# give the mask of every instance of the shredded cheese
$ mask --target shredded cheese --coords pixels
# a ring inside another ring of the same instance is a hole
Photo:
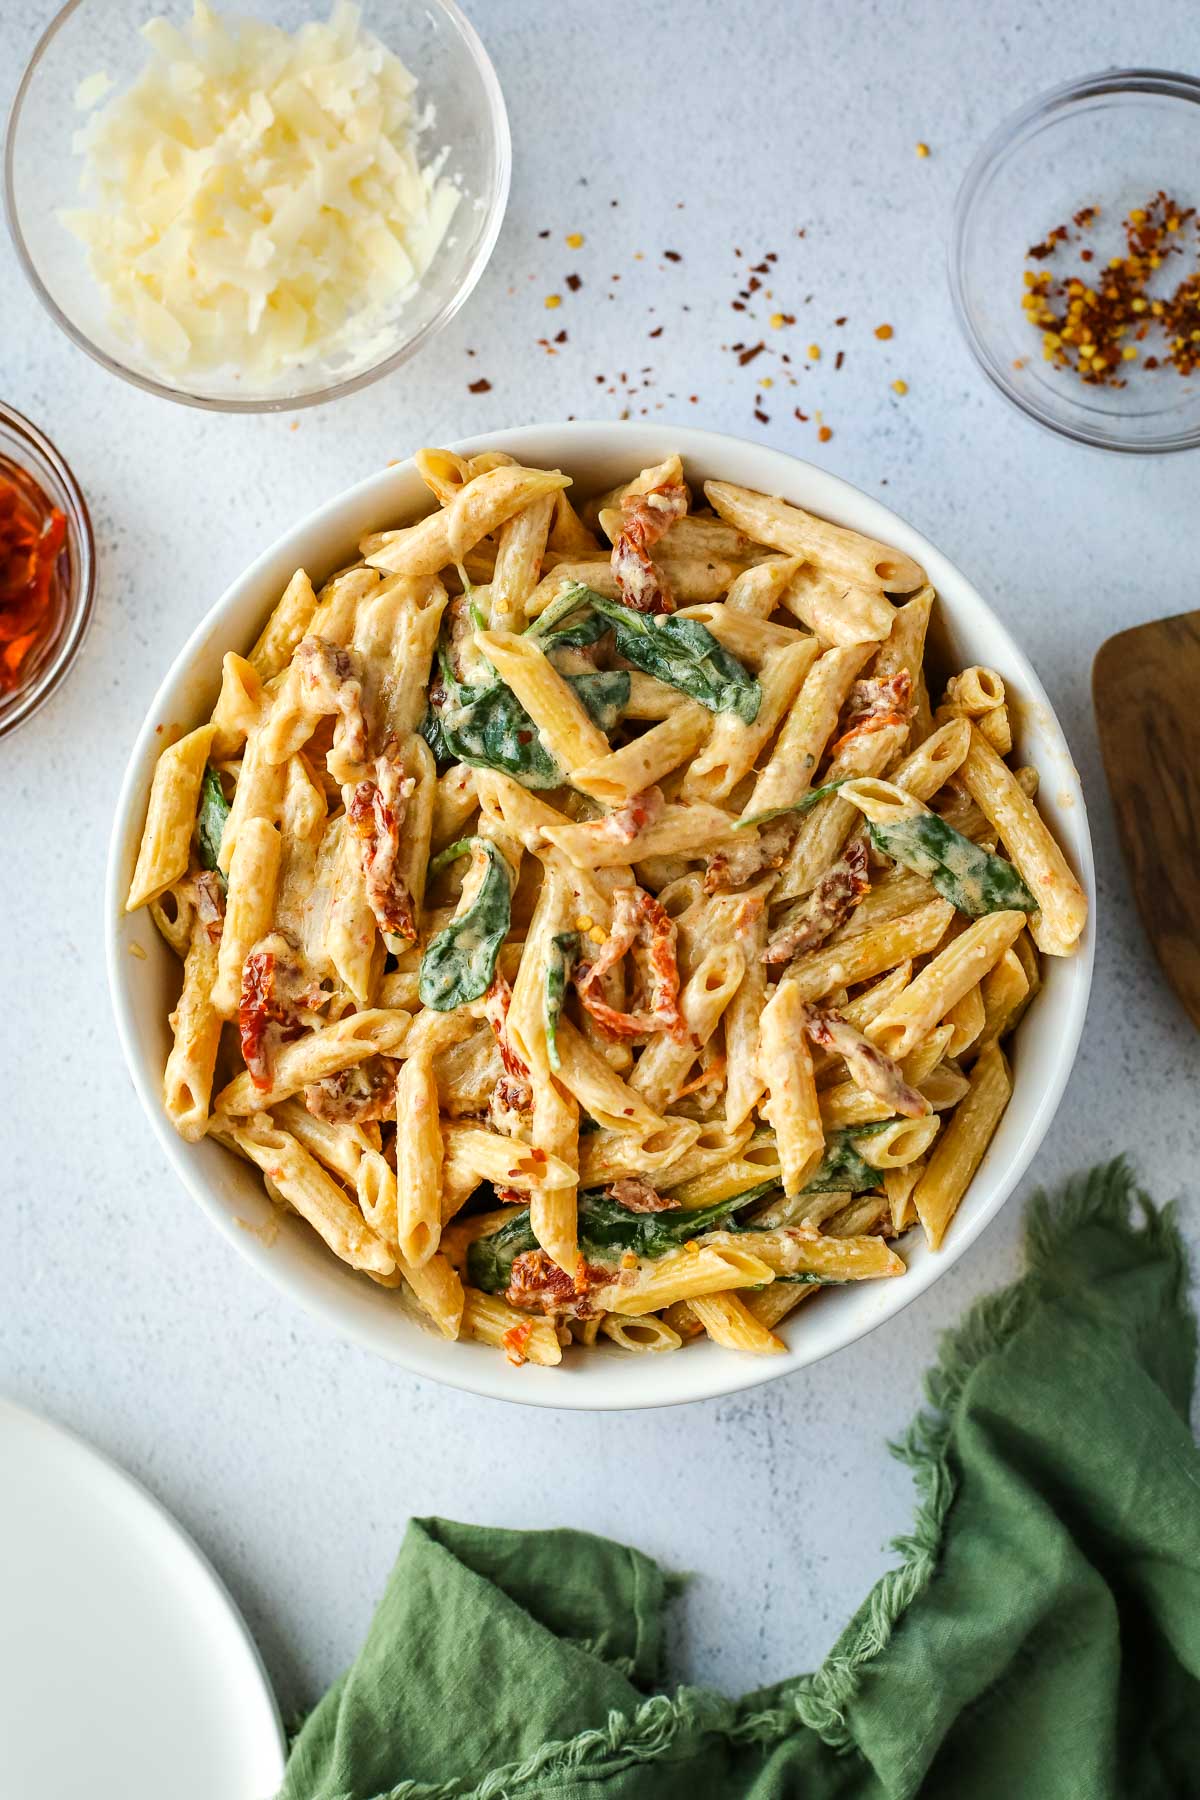
[[[440,170],[445,154],[422,167],[414,140],[431,118],[417,116],[414,79],[397,56],[361,27],[357,6],[338,0],[327,23],[308,23],[292,34],[253,19],[221,17],[199,0],[192,19],[182,30],[157,17],[142,28],[150,59],[131,87],[109,100],[75,136],[75,149],[85,157],[82,188],[93,204],[58,216],[87,245],[92,273],[105,293],[115,328],[135,339],[151,362],[177,378],[224,365],[263,383],[332,351],[353,353],[416,288],[445,235],[460,194]],[[87,106],[103,96],[106,77],[91,77],[77,89],[76,102]]]

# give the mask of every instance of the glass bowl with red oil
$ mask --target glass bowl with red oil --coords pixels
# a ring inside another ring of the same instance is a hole
[[[94,539],[88,510],[75,476],[57,449],[31,421],[0,402],[0,737],[29,718],[59,684],[83,641],[91,618],[95,581]]]

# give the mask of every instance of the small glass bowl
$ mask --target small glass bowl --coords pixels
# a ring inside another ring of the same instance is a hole
[[[1086,206],[1097,205],[1102,214],[1083,247],[1094,246],[1097,262],[1126,250],[1120,222],[1161,189],[1184,206],[1200,206],[1200,81],[1181,74],[1137,69],[1115,71],[1073,82],[1040,96],[1005,121],[982,146],[959,189],[953,224],[949,274],[955,310],[968,344],[984,372],[1005,397],[1038,423],[1074,441],[1109,450],[1150,455],[1200,446],[1200,374],[1186,379],[1170,368],[1143,372],[1136,363],[1124,389],[1086,385],[1076,373],[1044,361],[1040,335],[1020,307],[1028,249]],[[1073,240],[1041,268],[1076,272],[1080,256]],[[1200,235],[1191,229],[1187,259],[1178,259],[1180,276],[1200,266],[1190,247],[1200,251]]]
[[[146,0],[114,6],[113,0],[69,0],[44,34],[16,93],[5,143],[5,200],[17,253],[44,306],[73,341],[103,366],[151,393],[206,409],[234,412],[293,410],[355,391],[404,363],[455,315],[478,281],[496,243],[507,202],[511,167],[511,143],[505,105],[493,66],[474,29],[452,0],[359,0],[364,26],[399,56],[416,79],[418,108],[432,108],[432,120],[419,137],[422,163],[447,150],[443,171],[462,193],[446,235],[415,291],[371,323],[369,340],[352,325],[320,356],[258,388],[234,366],[174,378],[113,325],[104,294],[89,271],[85,249],[57,218],[59,209],[79,206],[81,162],[72,140],[86,118],[72,103],[81,80],[106,73],[120,91],[145,65],[146,49],[139,27],[154,16],[180,27],[191,18],[194,0]],[[328,11],[322,0],[241,0],[229,10],[293,31]]]
[[[7,693],[0,692],[0,738],[29,718],[57,687],[82,644],[92,617],[96,564],[92,527],[87,507],[74,474],[53,444],[28,420],[0,402],[0,473],[6,459],[29,473],[66,519],[66,538],[58,563],[56,616],[49,634],[32,656],[20,686]]]

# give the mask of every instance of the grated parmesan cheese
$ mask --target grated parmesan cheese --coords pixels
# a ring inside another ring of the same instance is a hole
[[[142,28],[150,61],[129,89],[113,98],[76,134],[75,149],[85,157],[82,185],[91,207],[58,215],[88,248],[91,271],[105,293],[115,328],[137,340],[150,361],[175,378],[227,365],[264,384],[345,344],[351,325],[360,335],[415,290],[446,233],[460,193],[440,172],[444,156],[422,167],[414,136],[430,119],[416,116],[415,81],[398,57],[362,28],[357,6],[338,0],[327,23],[308,23],[293,34],[255,20],[221,17],[201,0],[183,30],[158,17]],[[104,97],[107,77],[94,76],[80,84],[75,101],[85,107]]]

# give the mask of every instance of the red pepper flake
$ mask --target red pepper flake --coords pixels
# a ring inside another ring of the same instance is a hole
[[[564,329],[556,333],[554,340],[555,344],[561,344],[568,341],[568,332]]]
[[[648,334],[649,338],[654,339],[661,337],[664,327],[660,325]]]
[[[551,234],[549,229],[544,230],[540,230],[537,235],[538,235],[539,239],[548,239]]]
[[[577,273],[571,272],[565,278],[565,284],[570,291],[575,292],[579,291],[583,284],[582,279]]]
[[[473,394],[482,394],[491,391],[492,384],[487,378],[481,378],[469,384],[469,391]]]
[[[746,310],[745,305],[741,302],[736,300],[731,303],[732,309],[738,312],[743,312]]]
[[[741,351],[738,357],[739,365],[745,366],[752,362],[765,348],[765,343],[760,340],[757,344]]]
[[[757,421],[764,424],[769,423],[769,415],[764,412],[760,407],[755,406],[754,411],[754,416]]]
[[[698,395],[693,394],[689,396],[689,402],[693,404],[698,404]]]
[[[844,362],[845,354],[843,350],[839,350],[836,354],[834,368],[839,371],[842,367]]]
[[[1165,334],[1166,354],[1146,357],[1140,366],[1152,371],[1169,365],[1186,378],[1200,367],[1200,267],[1185,275],[1172,293],[1153,291],[1155,276],[1168,257],[1183,254],[1179,227],[1195,217],[1195,208],[1182,208],[1161,189],[1140,208],[1132,209],[1122,223],[1127,255],[1112,257],[1097,275],[1064,274],[1056,281],[1050,271],[1025,270],[1022,306],[1030,323],[1042,333],[1043,360],[1074,373],[1087,385],[1124,388],[1126,365],[1138,363],[1137,345],[1151,329]],[[1066,226],[1061,224],[1027,252],[1033,261],[1042,261],[1071,238]],[[1099,211],[1085,206],[1072,219],[1077,231],[1088,230]],[[1079,250],[1080,261],[1090,260],[1092,252]]]
[[[809,416],[798,407],[794,408],[794,415],[800,422],[808,422]]]
[[[662,252],[665,259],[673,263],[678,263],[682,261],[682,257],[679,252],[672,250],[666,250]]]
[[[847,316],[843,315],[843,316],[836,318],[834,322],[836,327],[841,327],[845,325],[847,321]]]

